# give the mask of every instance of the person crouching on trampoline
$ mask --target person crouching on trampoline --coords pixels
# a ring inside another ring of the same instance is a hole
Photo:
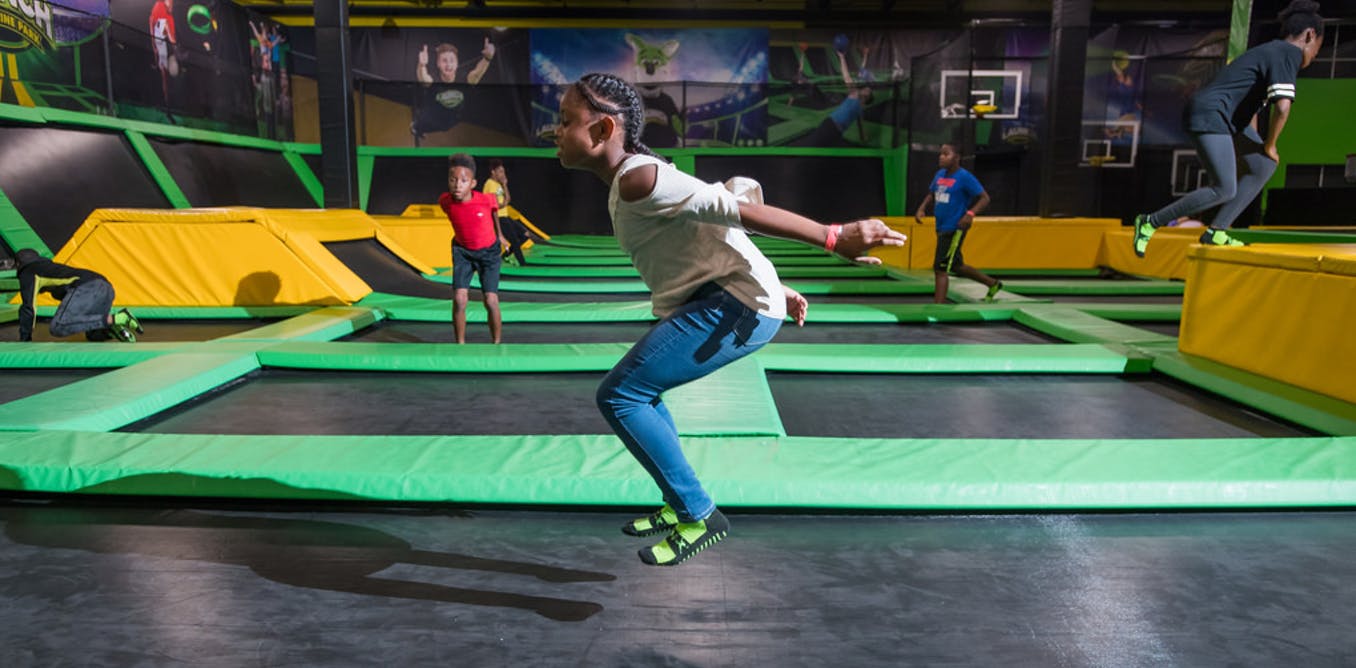
[[[501,343],[501,319],[498,294],[498,286],[503,245],[498,219],[496,197],[476,190],[475,163],[472,157],[462,152],[449,157],[448,190],[440,196],[439,203],[454,229],[451,247],[454,295],[453,318],[456,341],[460,344],[465,343],[466,325],[466,309],[472,275],[478,275],[493,344]]]
[[[20,341],[31,341],[36,322],[36,299],[39,292],[47,292],[61,302],[49,324],[50,333],[56,337],[65,337],[83,333],[89,341],[105,341],[111,339],[127,342],[135,342],[135,334],[144,333],[138,320],[125,308],[115,313],[110,313],[115,296],[114,288],[104,276],[91,270],[73,267],[44,258],[35,249],[25,248],[16,253],[16,268],[20,286],[21,304],[18,315]]]
[[[1236,246],[1244,245],[1226,232],[1241,212],[1256,198],[1279,164],[1277,142],[1285,125],[1295,96],[1297,73],[1312,63],[1323,43],[1323,21],[1318,12],[1319,4],[1310,0],[1294,0],[1280,14],[1280,38],[1252,48],[1224,67],[1207,86],[1196,92],[1185,109],[1185,127],[1210,180],[1208,185],[1193,191],[1158,211],[1136,216],[1132,238],[1133,253],[1143,258],[1149,241],[1157,229],[1182,217],[1196,214],[1219,205],[1220,209],[1200,238],[1201,244]],[[1257,129],[1258,115],[1264,106],[1270,106],[1266,140],[1261,137]],[[1237,176],[1240,163],[1245,174]]]
[[[946,304],[949,287],[949,273],[954,273],[986,285],[988,289],[984,298],[986,302],[992,302],[1003,286],[1002,282],[965,263],[962,251],[963,239],[971,227],[977,213],[987,208],[991,199],[975,176],[961,166],[960,152],[951,144],[942,144],[938,158],[939,168],[928,188],[929,192],[914,215],[920,225],[929,205],[933,203],[937,241],[934,262],[934,303]]]
[[[658,511],[623,525],[622,532],[637,536],[667,534],[663,541],[638,551],[642,562],[653,565],[676,565],[725,537],[730,524],[705,491],[683,453],[675,423],[660,398],[664,392],[707,375],[761,348],[772,338],[788,315],[800,325],[804,320],[808,304],[801,295],[781,284],[773,267],[746,235],[746,230],[812,244],[862,262],[877,264],[879,259],[862,257],[869,247],[904,244],[904,237],[877,219],[826,226],[787,211],[761,204],[761,186],[739,176],[724,185],[705,183],[674,168],[639,141],[645,120],[645,107],[635,88],[612,74],[591,73],[570,86],[562,99],[556,136],[557,156],[564,167],[592,172],[610,186],[609,207],[615,236],[651,292],[653,313],[661,319],[606,375],[596,394],[604,418],[661,489],[665,505]]]

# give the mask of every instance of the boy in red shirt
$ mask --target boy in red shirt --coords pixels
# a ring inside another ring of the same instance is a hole
[[[475,190],[476,184],[474,158],[460,152],[449,157],[448,190],[440,196],[439,204],[453,226],[452,253],[454,298],[453,321],[457,343],[465,343],[466,311],[472,274],[478,273],[493,344],[501,343],[501,320],[498,296],[498,284],[503,243],[498,221],[496,197]]]

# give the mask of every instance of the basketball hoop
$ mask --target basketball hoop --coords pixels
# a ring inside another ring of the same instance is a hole
[[[997,111],[998,107],[992,104],[976,104],[971,107],[971,110],[975,117],[982,119],[986,115]]]

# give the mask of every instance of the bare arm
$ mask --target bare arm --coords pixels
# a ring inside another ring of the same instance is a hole
[[[483,48],[481,53],[482,58],[472,70],[468,74],[467,81],[472,84],[477,84],[482,78],[486,72],[495,53],[495,47],[488,38],[485,38]]]
[[[1277,142],[1286,123],[1291,106],[1291,100],[1287,98],[1279,98],[1273,103],[1269,121],[1269,129],[1265,140],[1264,149],[1265,155],[1275,162],[1279,162],[1279,156],[1277,148]]]
[[[792,240],[823,248],[828,238],[829,227],[784,209],[767,205],[740,203],[739,210],[742,224],[748,230],[763,234]],[[881,259],[866,256],[866,251],[877,246],[902,246],[907,238],[901,233],[891,229],[878,219],[867,219],[844,224],[836,242],[834,252],[858,262],[870,264],[879,264]]]
[[[958,222],[958,227],[963,230],[969,230],[976,215],[987,207],[991,201],[986,191],[982,191],[966,212]]]
[[[928,207],[932,204],[933,196],[930,192],[925,198],[915,213],[915,220],[921,224],[924,216],[926,216]]]

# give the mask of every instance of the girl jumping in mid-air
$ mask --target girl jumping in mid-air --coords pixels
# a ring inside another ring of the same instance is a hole
[[[1191,192],[1162,209],[1135,217],[1132,241],[1134,253],[1142,258],[1156,229],[1179,219],[1222,205],[1206,231],[1200,236],[1200,243],[1214,245],[1243,245],[1225,231],[1257,196],[1280,162],[1276,144],[1286,123],[1295,93],[1298,72],[1312,63],[1323,43],[1323,25],[1318,3],[1311,0],[1293,0],[1281,14],[1280,38],[1250,49],[1223,68],[1212,82],[1196,93],[1187,106],[1185,125],[1211,183]],[[1266,137],[1259,135],[1257,117],[1263,106],[1271,106]],[[1236,174],[1240,160],[1245,173],[1240,177]]]
[[[597,393],[598,404],[606,420],[659,486],[666,504],[658,511],[624,525],[623,532],[639,536],[667,533],[665,540],[638,551],[643,562],[654,565],[677,565],[725,536],[730,525],[701,485],[681,449],[677,428],[660,398],[664,392],[704,376],[759,349],[771,339],[788,315],[802,325],[808,307],[805,298],[781,284],[773,267],[745,234],[746,230],[808,243],[865,263],[878,264],[881,260],[864,256],[869,247],[903,245],[905,237],[876,219],[826,226],[787,211],[762,204],[759,184],[739,176],[724,185],[705,183],[674,168],[640,142],[645,108],[637,91],[615,75],[593,73],[573,84],[562,99],[556,145],[563,166],[592,172],[610,186],[609,205],[615,236],[652,293],[653,312],[661,319],[606,376]]]

